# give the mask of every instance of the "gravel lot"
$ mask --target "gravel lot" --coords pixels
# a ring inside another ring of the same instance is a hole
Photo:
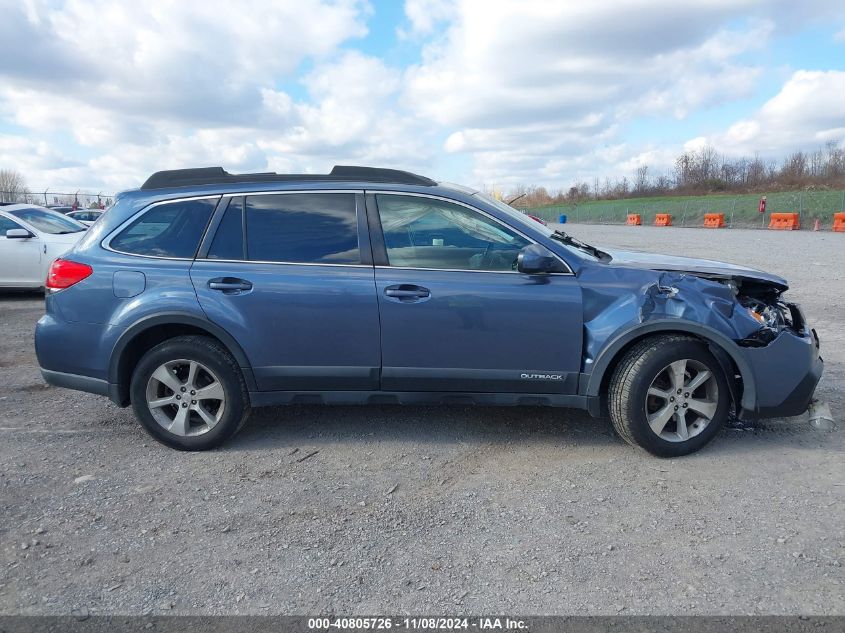
[[[845,614],[843,547],[845,332],[845,234],[635,227],[570,226],[572,234],[599,244],[715,258],[767,268],[791,279],[790,298],[800,301],[819,333],[827,366],[817,396],[829,403],[837,422],[834,431],[816,431],[805,416],[733,426],[697,455],[675,461],[657,460],[620,442],[605,423],[568,410],[488,408],[304,407],[257,410],[247,428],[221,451],[188,455],[167,449],[146,436],[130,415],[103,398],[44,386],[35,361],[31,332],[44,307],[39,295],[0,295],[0,614],[120,613],[332,613],[717,614]]]

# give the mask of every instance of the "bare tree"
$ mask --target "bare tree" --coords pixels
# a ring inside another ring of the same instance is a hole
[[[675,160],[673,167],[662,173],[649,172],[648,165],[639,165],[630,181],[630,175],[613,178],[593,176],[592,188],[588,182],[575,182],[565,189],[548,189],[532,185],[517,185],[503,197],[507,201],[519,196],[518,205],[522,208],[566,204],[578,204],[589,198],[614,200],[627,197],[666,194],[700,195],[714,192],[761,193],[811,188],[845,189],[845,151],[835,140],[811,152],[795,151],[778,160],[761,158],[757,153],[752,157],[728,158],[719,154],[712,145],[682,152]]]
[[[648,170],[648,165],[641,165],[637,168],[636,173],[634,187],[634,193],[641,195],[644,195],[648,190],[649,185]]]
[[[12,170],[0,169],[0,201],[7,202],[12,202],[21,201],[24,197],[30,193],[23,177],[20,173]]]
[[[845,175],[845,150],[839,148],[836,141],[830,141],[825,145],[828,152],[826,171],[826,176],[830,178],[838,178]]]
[[[806,184],[807,170],[807,159],[805,154],[801,151],[797,151],[785,159],[779,173],[779,178],[784,184],[791,185],[802,185]]]

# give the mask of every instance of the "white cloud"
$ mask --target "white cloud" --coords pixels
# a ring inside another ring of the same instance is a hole
[[[504,185],[550,178],[574,179],[585,173],[610,173],[631,163],[630,156],[665,156],[665,151],[646,146],[633,147],[622,141],[625,127],[640,117],[687,118],[691,113],[753,95],[762,69],[750,61],[754,52],[768,45],[772,35],[823,12],[833,3],[813,2],[803,5],[806,15],[798,18],[785,0],[764,6],[750,0],[680,3],[670,0],[600,0],[588,3],[524,1],[461,0],[445,36],[430,40],[421,63],[408,70],[405,103],[422,117],[451,130],[444,145],[445,151],[472,156],[475,181]],[[623,148],[608,153],[607,147]]]
[[[307,156],[306,166],[323,169],[343,159],[388,163],[392,166],[409,167],[424,162],[429,151],[424,148],[425,131],[395,108],[395,99],[401,88],[401,74],[378,59],[350,51],[333,63],[319,66],[302,80],[312,99],[293,105],[294,114],[291,126],[272,138],[258,143],[268,153],[275,164],[284,164],[283,156]]]
[[[552,3],[533,0],[521,2],[482,2],[467,0],[460,4],[460,15],[451,25],[446,41],[437,41],[428,48],[424,62],[410,71],[409,101],[417,105],[420,113],[440,123],[454,125],[498,125],[503,119],[519,122],[541,118],[555,119],[588,111],[603,103],[615,103],[623,97],[639,97],[642,92],[673,85],[673,80],[698,69],[720,71],[712,66],[731,58],[725,47],[717,45],[726,38],[718,29],[721,23],[738,14],[741,3],[709,3],[707,7],[664,0],[637,2]],[[736,35],[760,41],[758,28]]]
[[[765,103],[753,116],[736,122],[723,133],[707,137],[706,141],[722,152],[732,155],[749,155],[757,152],[775,157],[797,149],[813,150],[829,141],[845,142],[845,71],[810,71],[802,70],[794,73],[785,83],[778,94]]]
[[[0,135],[0,164],[23,164],[27,170],[34,170],[57,167],[65,168],[77,166],[80,164],[70,158],[65,156],[47,143],[34,141],[25,137],[13,135]]]
[[[0,133],[0,166],[23,170],[32,185],[124,188],[139,184],[150,172],[162,168],[220,164],[231,170],[324,171],[336,163],[359,163],[411,169],[446,179],[507,186],[519,182],[566,187],[574,180],[632,171],[643,161],[656,168],[668,164],[680,146],[625,139],[630,127],[643,118],[680,120],[757,92],[765,57],[757,54],[777,38],[837,6],[833,0],[807,0],[799,6],[784,0],[713,0],[706,3],[680,3],[673,0],[596,0],[586,3],[527,0],[406,0],[396,50],[385,45],[380,57],[370,39],[364,53],[355,48],[366,35],[374,8],[365,0],[270,0],[120,3],[109,0],[0,0]],[[760,149],[778,144],[787,148],[836,136],[843,89],[836,77],[795,75],[761,111],[704,140]],[[412,48],[418,52],[415,64],[403,69],[392,58],[405,59]]]
[[[151,171],[189,166],[221,165],[232,171],[327,171],[334,164],[360,162],[404,168],[417,167],[427,161],[434,146],[423,127],[391,107],[401,88],[401,74],[378,59],[352,51],[334,61],[317,65],[302,81],[309,98],[297,101],[284,91],[267,88],[260,90],[261,107],[251,124],[186,129],[177,122],[122,114],[62,97],[47,102],[37,90],[11,91],[5,101],[6,114],[17,124],[44,132],[71,129],[77,142],[102,151],[80,165],[77,171],[46,170],[45,164],[25,170],[31,181],[56,187],[75,186],[84,171],[98,176],[90,185],[117,190],[139,185]],[[19,146],[22,152],[32,151],[30,146]],[[2,164],[16,164],[11,158]]]
[[[225,1],[116,3],[105,0],[68,0],[61,2],[30,0],[25,4],[4,6],[4,19],[0,24],[0,76],[5,86],[0,98],[0,118],[43,138],[70,136],[94,158],[83,161],[86,181],[121,188],[139,183],[151,170],[197,164],[223,164],[229,168],[266,169],[271,162],[279,163],[271,143],[287,144],[292,164],[308,163],[310,155],[359,141],[362,147],[370,147],[366,128],[383,119],[364,94],[386,95],[398,90],[399,75],[378,60],[354,52],[337,59],[338,46],[367,34],[365,19],[372,9],[362,0],[299,0],[295,2]],[[298,102],[279,82],[295,81],[297,71],[306,60],[314,69],[304,81],[311,98]],[[30,168],[29,180],[53,183],[75,175],[62,172],[57,161],[55,173]],[[24,169],[25,159],[5,163]]]
[[[435,27],[444,21],[453,18],[455,14],[455,3],[451,0],[406,0],[404,6],[405,14],[411,26],[411,35],[423,35],[432,33]]]
[[[200,2],[170,2],[165,0],[125,3],[106,0],[69,0],[63,3],[31,1],[25,12],[12,5],[5,10],[0,32],[0,58],[16,61],[0,66],[7,80],[18,86],[47,91],[127,114],[137,114],[196,125],[204,123],[225,124],[249,121],[261,103],[260,87],[271,88],[278,77],[292,74],[306,58],[325,59],[344,41],[366,35],[365,6],[354,0],[343,0],[330,4],[321,0],[278,2],[207,0]]]

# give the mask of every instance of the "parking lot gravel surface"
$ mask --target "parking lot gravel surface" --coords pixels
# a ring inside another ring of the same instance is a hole
[[[845,614],[843,577],[845,449],[845,234],[573,225],[566,229],[589,243],[725,260],[770,270],[791,280],[790,298],[801,303],[820,336],[826,369],[816,395],[833,411],[834,430],[818,430],[803,416],[729,425],[705,450],[686,458],[660,461],[619,441],[607,422],[574,411],[542,408],[298,407],[256,410],[248,426],[224,448],[206,453],[180,453],[161,446],[143,432],[130,413],[102,398],[43,385],[31,342],[35,323],[43,312],[43,298],[36,294],[0,294],[0,614],[317,614],[432,613],[615,614]]]

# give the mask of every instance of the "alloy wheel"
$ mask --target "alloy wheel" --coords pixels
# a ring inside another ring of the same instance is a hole
[[[718,382],[712,371],[699,361],[691,359],[682,359],[673,362],[660,370],[649,386],[646,402],[646,412],[650,429],[662,439],[671,442],[683,442],[701,433],[709,425],[717,411],[719,400]]]
[[[153,372],[148,381],[146,391],[147,406],[157,423],[170,432],[179,436],[194,436],[204,434],[216,426],[223,416],[225,408],[225,391],[218,377],[206,366],[196,361],[184,359],[165,362]]]

